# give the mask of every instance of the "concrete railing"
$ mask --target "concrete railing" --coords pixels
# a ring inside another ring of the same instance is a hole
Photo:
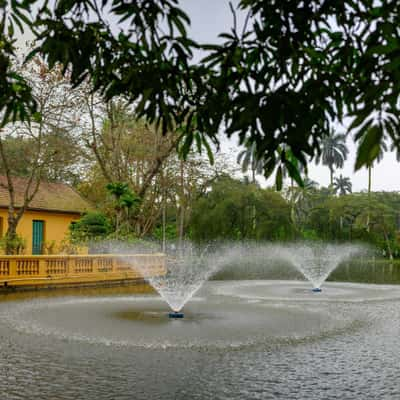
[[[0,256],[0,286],[29,285],[34,285],[50,283],[80,283],[113,280],[136,279],[142,279],[149,276],[156,275],[161,275],[165,273],[165,255],[159,254],[152,254],[114,255],[115,254],[95,255],[73,255],[7,256]]]

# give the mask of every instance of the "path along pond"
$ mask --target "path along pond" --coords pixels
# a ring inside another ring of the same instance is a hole
[[[400,398],[400,377],[398,372],[400,340],[400,286],[392,284],[378,284],[326,282],[322,293],[311,293],[309,282],[288,280],[231,280],[207,282],[185,307],[185,318],[181,320],[167,319],[168,307],[156,294],[141,286],[113,288],[54,291],[2,295],[0,304],[0,399],[223,399],[367,399]]]

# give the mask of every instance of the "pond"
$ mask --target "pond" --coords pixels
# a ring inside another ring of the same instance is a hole
[[[400,398],[400,380],[398,373],[400,338],[400,286],[334,282],[326,282],[321,293],[312,293],[305,281],[259,280],[209,281],[185,307],[185,318],[180,320],[167,319],[168,307],[145,286],[128,286],[117,288],[80,289],[8,294],[1,297],[0,306],[0,399],[7,399],[238,399],[334,399],[355,399]]]

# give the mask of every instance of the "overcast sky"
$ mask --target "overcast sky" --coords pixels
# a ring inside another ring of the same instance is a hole
[[[182,6],[189,15],[192,21],[191,32],[195,39],[201,42],[208,42],[215,41],[219,33],[223,30],[227,30],[232,24],[232,15],[229,8],[229,0],[181,0]],[[394,153],[387,153],[382,161],[374,167],[372,175],[372,190],[378,191],[382,190],[389,191],[400,191],[400,165],[396,160]],[[347,143],[350,153],[343,169],[336,173],[345,176],[350,177],[353,184],[353,191],[367,190],[368,175],[366,169],[354,173],[354,168],[356,151],[356,147],[350,136],[347,141]],[[325,186],[329,185],[329,169],[325,166],[310,165],[309,170],[309,174],[310,178]],[[223,147],[225,151],[230,148],[236,148],[235,140],[229,143],[225,143]],[[345,127],[338,127],[338,132],[345,132]]]
[[[233,19],[228,0],[180,0],[181,5],[190,17],[192,22],[190,33],[198,42],[216,42],[218,33],[229,29],[232,24]],[[374,167],[372,177],[372,190],[379,191],[400,191],[400,165],[396,160],[394,153],[387,153],[382,161]],[[359,191],[367,189],[368,176],[366,168],[354,174],[354,167],[356,151],[356,147],[351,137],[348,137],[347,143],[350,153],[343,169],[336,172],[337,176],[340,172],[344,176],[350,177],[353,184],[353,191]],[[309,165],[309,174],[310,178],[316,181],[321,185],[328,186],[329,182],[329,169],[325,166]],[[232,159],[236,159],[236,154],[240,151],[235,140],[224,140],[222,147],[222,151],[232,153]],[[271,179],[266,183],[264,179],[259,178],[260,184],[274,184]],[[337,127],[338,132],[345,132],[345,127]],[[244,18],[239,15],[238,18],[239,24]],[[233,0],[233,4],[237,4],[238,0]]]

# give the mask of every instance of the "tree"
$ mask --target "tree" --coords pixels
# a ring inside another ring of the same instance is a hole
[[[256,183],[256,174],[261,174],[263,171],[263,161],[258,158],[255,145],[254,143],[248,146],[238,154],[237,159],[237,163],[242,165],[242,172],[246,172],[250,167],[252,175],[252,183]]]
[[[30,166],[35,156],[34,151],[36,146],[32,138],[26,137],[15,136],[8,134],[3,134],[1,138],[3,148],[8,160],[8,166],[12,172],[14,176],[18,176],[23,177],[29,176]],[[0,173],[5,176],[6,173],[3,163],[0,163]]]
[[[240,240],[250,239],[265,240],[285,240],[294,236],[294,230],[290,220],[290,207],[278,192],[262,189],[252,183],[239,181],[226,176],[222,176],[213,183],[211,189],[198,199],[193,206],[192,217],[190,223],[191,235],[193,239],[198,240],[223,239]]]
[[[129,182],[139,197],[144,197],[153,179],[161,169],[165,160],[173,154],[177,144],[178,136],[173,134],[161,135],[154,126],[149,125],[143,120],[137,120],[135,114],[126,102],[121,99],[104,103],[99,99],[94,99],[91,95],[86,101],[86,109],[90,117],[87,131],[83,131],[82,140],[95,157],[97,163],[103,175],[108,182]]]
[[[352,191],[352,184],[349,177],[343,177],[341,173],[339,177],[335,177],[333,187],[334,193],[339,193],[340,196],[344,195],[347,193],[351,193]]]
[[[367,163],[368,175],[368,191],[369,195],[371,193],[372,181],[372,171],[375,161],[378,163],[383,159],[384,154],[388,149],[385,141],[383,140],[382,140],[378,155],[376,156],[375,160],[371,161]]]
[[[0,3],[0,129],[11,121],[26,120],[37,117],[37,104],[30,85],[15,65],[16,49],[16,28],[23,32],[23,26],[26,22],[28,29],[33,27],[33,19],[28,17],[31,11],[31,8],[35,1],[18,2],[9,2],[2,0]]]
[[[69,148],[63,147],[66,143],[67,131],[72,134],[78,123],[79,106],[77,92],[71,89],[68,79],[61,74],[61,69],[56,66],[50,71],[40,58],[33,58],[31,62],[23,66],[16,64],[15,68],[29,85],[40,116],[36,120],[8,121],[0,131],[0,170],[5,175],[7,182],[6,188],[9,194],[8,221],[8,226],[6,234],[6,254],[12,254],[14,250],[12,245],[15,241],[18,223],[38,191],[41,181],[49,176],[49,170],[56,171],[61,160],[65,164],[77,161],[72,159],[74,152],[73,145]],[[26,177],[26,184],[23,189],[22,202],[17,202],[15,190],[14,177],[19,175]],[[21,156],[15,157],[17,148],[19,152],[25,150]]]
[[[74,86],[90,79],[95,91],[99,91],[107,100],[124,95],[135,105],[137,114],[161,127],[163,132],[181,130],[186,153],[195,143],[208,147],[210,142],[218,143],[217,135],[223,125],[228,136],[237,134],[242,144],[255,145],[263,161],[264,173],[268,177],[275,169],[278,182],[284,165],[295,180],[302,184],[298,170],[287,156],[288,150],[304,165],[320,151],[322,141],[329,133],[332,123],[343,122],[347,116],[352,121],[349,129],[359,144],[355,168],[359,169],[374,160],[385,133],[399,149],[400,116],[397,108],[400,91],[400,77],[398,73],[398,54],[400,47],[397,34],[400,6],[398,1],[390,0],[380,3],[345,0],[340,2],[312,1],[239,0],[238,11],[246,14],[244,27],[239,27],[234,16],[232,30],[221,34],[222,42],[199,45],[189,37],[186,29],[190,21],[180,7],[178,0],[147,0],[131,3],[121,0],[104,0],[99,8],[97,0],[78,0],[41,3],[37,0],[6,2],[0,2],[0,94],[0,112],[4,113],[4,119],[26,119],[36,114],[36,105],[28,84],[14,71],[10,61],[15,50],[15,26],[27,24],[37,37],[36,53],[43,54],[51,67],[61,62],[64,72],[70,74]],[[201,48],[206,54],[198,64],[191,62],[194,50]],[[39,13],[31,11],[39,5]],[[365,132],[366,140],[360,141]]]
[[[43,165],[43,171],[42,176],[44,180],[54,182],[63,182],[75,186],[81,181],[88,167],[88,163],[85,157],[85,153],[82,148],[78,135],[73,131],[78,128],[79,122],[77,121],[76,126],[67,129],[60,127],[54,127],[50,135],[46,136],[46,146],[48,149],[48,162]]]
[[[369,207],[362,212],[357,222],[363,227],[367,224],[368,228],[368,234],[374,242],[386,252],[390,259],[393,259],[393,243],[395,239],[397,210],[395,210],[386,204],[378,203],[374,198],[372,202],[369,199]]]
[[[321,155],[317,157],[317,164],[322,160],[322,164],[328,166],[330,173],[330,185],[333,186],[334,182],[333,180],[334,168],[343,168],[344,162],[347,158],[348,150],[345,143],[346,137],[344,134],[336,134],[336,135],[332,132],[330,135],[325,137],[322,142],[322,150]]]
[[[307,177],[304,180],[304,186],[298,186],[290,185],[288,192],[288,196],[291,206],[291,215],[292,221],[295,225],[299,226],[304,224],[305,219],[313,205],[313,198],[318,186],[317,182],[314,181]]]
[[[116,217],[115,219],[116,223],[115,230],[117,237],[120,232],[121,226],[122,216],[122,212],[125,211],[126,213],[126,220],[129,228],[129,211],[140,204],[140,199],[136,196],[134,192],[130,190],[128,184],[120,182],[114,182],[106,185],[108,192],[115,197],[115,205]]]
[[[370,219],[371,199],[372,177],[372,172],[373,166],[375,161],[379,163],[382,159],[384,154],[387,150],[387,146],[385,141],[382,137],[381,144],[381,146],[374,160],[372,160],[368,161],[367,166],[366,164],[368,171],[368,197],[369,201],[368,210],[368,214],[366,226],[367,231],[371,230],[370,229]],[[363,141],[368,140],[367,136],[366,136],[362,138]]]
[[[137,120],[128,103],[122,99],[115,100],[104,103],[102,98],[91,95],[85,98],[86,105],[85,109],[88,115],[86,129],[82,130],[81,139],[88,151],[87,156],[91,163],[92,173],[100,185],[117,185],[121,182],[125,182],[137,198],[137,206],[130,215],[135,233],[140,237],[146,235],[152,227],[159,214],[159,208],[153,206],[160,201],[161,193],[161,188],[153,183],[161,184],[161,170],[166,168],[166,163],[175,156],[177,143],[179,136],[175,134],[162,135],[155,127],[142,120]]]

